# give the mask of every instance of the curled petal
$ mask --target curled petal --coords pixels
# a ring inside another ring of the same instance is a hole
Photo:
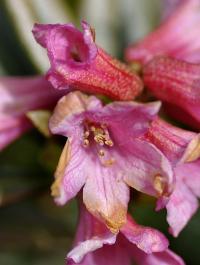
[[[47,43],[50,31],[57,26],[59,26],[59,24],[56,24],[52,25],[54,24],[41,25],[36,23],[33,28],[32,32],[36,40],[41,46],[46,47],[47,45]]]
[[[103,237],[98,238],[96,237],[89,239],[83,242],[82,242],[71,251],[68,253],[67,257],[70,261],[71,258],[75,263],[79,263],[87,253],[91,252],[103,247],[104,244],[114,244],[115,242],[115,238],[116,236],[112,234],[109,234],[109,237],[108,235]]]
[[[33,32],[36,39],[39,43],[47,49],[48,54],[51,64],[51,68],[47,76],[48,80],[52,83],[54,87],[61,89],[65,88],[72,89],[78,89],[85,92],[91,93],[104,94],[114,99],[127,100],[131,100],[137,96],[141,92],[143,85],[139,77],[134,73],[124,64],[114,59],[95,44],[94,35],[94,31],[86,22],[82,22],[83,33],[70,24],[60,25],[35,25]]]
[[[160,252],[165,250],[168,246],[168,241],[163,234],[156,230],[152,228],[146,227],[139,225],[129,216],[127,222],[120,230],[123,235],[132,243],[136,245],[137,247],[146,253],[149,254],[153,252]]]

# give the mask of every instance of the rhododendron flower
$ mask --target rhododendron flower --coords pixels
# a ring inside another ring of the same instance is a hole
[[[83,32],[79,31],[72,23],[62,25],[58,24],[52,25],[45,25],[37,24],[34,26],[33,33],[38,43],[47,49],[48,55],[51,65],[51,67],[47,75],[48,80],[52,82],[53,86],[60,89],[67,88],[70,90],[75,89],[90,93],[95,93],[107,95],[113,99],[128,100],[134,99],[142,90],[142,82],[137,75],[132,72],[126,65],[114,59],[106,53],[99,47],[95,43],[94,31],[86,22],[82,22]]]
[[[74,264],[89,265],[131,265],[134,261],[139,265],[159,265],[163,264],[174,265],[183,265],[184,263],[181,258],[176,255],[168,249],[168,242],[164,235],[155,229],[139,225],[128,215],[126,224],[120,229],[120,233],[117,235],[113,234],[106,228],[104,224],[95,219],[83,206],[80,213],[80,219],[75,241],[75,245],[72,251],[69,252],[67,256],[68,265],[76,265]]]
[[[0,80],[0,139],[0,150],[1,150],[10,143],[17,138],[24,132],[33,126],[26,116],[26,113],[31,110],[40,109],[48,109],[52,108],[63,93],[54,89],[49,82],[44,79],[44,77],[37,76],[35,77],[1,77]]]
[[[163,101],[167,103],[165,107],[168,112],[174,117],[186,123],[195,128],[200,128],[200,64],[193,64],[166,57],[157,57],[150,62],[146,65],[143,72],[144,80],[145,84],[149,90],[151,90],[156,97]]]
[[[198,201],[197,197],[200,197],[200,135],[192,132],[177,128],[159,119],[153,121],[151,126],[148,132],[145,137],[162,151],[174,166],[174,170],[175,174],[176,182],[175,188],[166,206],[167,210],[167,220],[170,226],[170,231],[174,236],[178,236],[179,232],[183,229],[193,215],[198,209]]]
[[[168,196],[171,191],[171,187],[173,183],[173,178],[170,164],[163,154],[151,144],[145,142],[137,138],[146,132],[150,123],[155,117],[160,107],[160,103],[140,104],[132,102],[114,102],[103,107],[100,101],[93,96],[89,97],[78,92],[72,92],[59,101],[53,115],[50,120],[50,128],[52,133],[69,137],[60,159],[56,173],[56,179],[52,189],[52,193],[56,198],[57,204],[63,204],[76,195],[83,186],[83,200],[88,210],[93,214],[104,221],[111,230],[115,233],[126,221],[127,206],[129,199],[129,186],[133,187],[138,190],[153,196]]]
[[[142,64],[145,64],[155,56],[158,55],[167,55],[190,62],[200,62],[200,27],[197,26],[200,24],[200,0],[190,0],[188,1],[183,1],[166,21],[163,22],[155,31],[151,33],[142,40],[135,44],[134,44],[127,48],[125,55],[127,61],[132,62],[138,62]]]

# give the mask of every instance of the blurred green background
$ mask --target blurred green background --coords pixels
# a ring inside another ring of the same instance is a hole
[[[53,175],[64,141],[58,137],[47,139],[34,129],[0,153],[0,265],[57,265],[64,264],[64,258],[71,245],[75,231],[77,218],[77,207],[75,199],[66,206],[58,208],[51,199],[49,188],[53,180]],[[85,18],[96,30],[97,42],[110,53],[119,58],[123,59],[123,50],[127,44],[140,38],[153,29],[159,22],[161,5],[159,0],[50,0],[44,1],[38,0],[0,0],[0,75],[21,75],[44,74],[49,64],[45,52],[34,42],[31,31],[34,22],[47,23],[63,23],[72,22],[80,27],[80,20]],[[136,219],[141,223],[161,229],[171,239],[171,248],[183,257],[188,265],[200,265],[199,251],[200,233],[199,225],[200,221],[200,213],[196,214],[190,223],[177,239],[173,239],[167,232],[167,225],[165,219],[165,211],[155,214],[154,203],[150,198],[133,193],[134,202],[130,204],[130,210]]]

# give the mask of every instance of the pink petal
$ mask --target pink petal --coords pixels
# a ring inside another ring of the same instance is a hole
[[[124,167],[127,171],[124,171],[124,179],[127,184],[132,187],[140,191],[150,195],[158,197],[163,196],[168,196],[172,191],[174,181],[172,169],[170,164],[166,157],[153,145],[145,141],[137,140],[136,139],[132,142],[128,142],[124,148],[128,154],[122,152],[122,157],[126,157],[126,160],[124,162]]]
[[[113,132],[114,137],[118,143],[123,144],[124,139],[132,139],[136,137],[140,136],[146,132],[149,127],[149,123],[156,118],[157,115],[161,106],[161,102],[155,102],[144,104],[133,102],[114,102],[105,106],[101,114],[95,116],[97,122],[104,120],[104,121],[109,123],[110,127]]]
[[[23,114],[28,111],[38,109],[49,109],[53,107],[57,101],[64,93],[64,92],[57,91],[53,88],[49,82],[45,80],[43,76],[35,76],[31,77],[0,77],[0,94],[1,98],[0,113],[8,115],[16,115]]]
[[[127,222],[120,230],[121,233],[133,244],[134,244],[140,249],[146,253],[149,254],[153,252],[159,252],[165,250],[168,246],[168,241],[163,234],[158,231],[155,229],[138,225],[129,215]]]
[[[181,171],[185,168],[180,167],[176,169],[177,179],[176,186],[174,191],[170,197],[170,199],[166,207],[167,209],[167,220],[170,226],[170,231],[172,235],[176,237],[186,225],[198,208],[198,201],[195,196],[185,184],[178,179],[181,179],[179,175],[185,173]]]
[[[110,229],[114,232],[118,232],[120,227],[126,222],[127,207],[129,199],[129,190],[126,184],[121,180],[117,178],[117,171],[111,166],[101,166],[98,161],[96,163],[92,161],[87,164],[87,176],[86,183],[83,189],[83,199],[86,206],[89,211],[94,215],[102,219]]]
[[[127,248],[128,242],[125,242],[125,239],[119,236],[119,240],[113,245],[104,245],[102,248],[95,251],[86,255],[84,259],[79,263],[78,264],[83,265],[123,265],[121,264],[128,265],[132,265],[132,260],[128,252]],[[77,264],[71,260],[67,265],[73,265]]]
[[[183,3],[175,10],[171,16],[154,31],[148,35],[142,40],[135,44],[129,46],[126,52],[125,56],[127,61],[136,61],[144,64],[151,60],[154,56],[161,55],[168,55],[172,57],[185,60],[191,62],[195,63],[200,61],[200,30],[197,26],[200,22],[200,11],[199,13],[200,4],[199,0],[191,0],[189,1],[182,1]]]
[[[82,149],[80,147],[80,143],[68,137],[67,143],[64,148],[55,174],[55,181],[52,187],[52,194],[55,198],[56,203],[60,205],[64,204],[76,196],[83,186],[86,180],[86,174],[85,169],[87,166],[87,160],[83,153]]]
[[[151,254],[146,254],[138,249],[134,249],[132,253],[132,254],[138,265],[185,265],[185,264],[181,257],[180,257],[170,250],[166,250],[162,252],[159,252]]]
[[[32,32],[37,42],[42,46],[46,48],[47,46],[47,44],[50,32],[56,27],[61,25],[59,24],[48,24],[44,25],[35,23],[34,28],[33,28]]]
[[[92,93],[103,94],[115,99],[127,100],[131,100],[141,92],[143,85],[139,77],[124,64],[111,57],[95,44],[94,35],[94,31],[86,22],[82,22],[83,32],[81,32],[71,24],[59,25],[35,25],[33,32],[36,39],[39,43],[47,49],[48,55],[51,65],[50,71],[48,73],[47,78],[55,87],[61,89],[65,88],[72,89],[78,89],[85,92]]]
[[[28,119],[22,116],[14,117],[3,115],[0,114],[0,151],[23,134],[25,132],[32,127],[30,121],[29,123]]]
[[[167,265],[182,265],[184,264],[182,260],[172,252],[168,250],[151,254],[147,254],[139,249],[140,248],[147,252],[160,251],[166,248],[168,244],[167,240],[162,234],[155,230],[150,228],[145,228],[136,224],[129,215],[127,224],[123,228],[116,241],[116,235],[111,234],[108,229],[88,212],[81,203],[80,219],[78,229],[76,234],[75,247],[67,256],[67,264],[72,265],[78,264],[83,265],[119,265],[123,264],[127,265],[131,265],[133,261],[140,265],[154,265],[158,264]],[[155,261],[155,264],[152,262]]]
[[[77,91],[78,92],[72,92],[61,98],[58,102],[51,118],[50,119],[49,126],[52,133],[56,134],[60,134],[66,136],[74,135],[73,136],[77,134],[77,130],[80,130],[80,121],[85,118],[82,116],[77,117],[79,113],[80,114],[85,111],[94,109],[95,111],[103,109],[102,108],[102,102],[93,96],[89,97],[82,93]],[[75,131],[70,129],[75,126]]]
[[[197,159],[199,160],[193,162],[184,164],[182,167],[182,171],[184,175],[183,180],[185,183],[189,188],[195,196],[200,197],[200,159]]]
[[[163,101],[180,108],[190,115],[198,124],[199,129],[200,127],[200,96],[199,92],[200,82],[200,64],[192,64],[166,57],[157,57],[147,64],[144,70],[144,82],[150,91],[158,98]],[[184,121],[187,122],[187,120]]]
[[[26,117],[26,112],[33,110],[42,109],[51,109],[64,92],[54,90],[50,83],[41,76],[34,76],[30,77],[0,77],[0,96],[1,100],[0,109],[0,139],[0,149],[1,149],[17,138],[23,133],[32,127],[30,122]]]

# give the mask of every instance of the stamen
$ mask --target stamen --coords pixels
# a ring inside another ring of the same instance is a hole
[[[105,143],[107,145],[111,147],[114,145],[113,141],[109,139],[110,140],[106,140]]]
[[[162,195],[165,188],[165,183],[163,178],[162,175],[158,174],[155,176],[154,183],[154,187],[160,196]]]
[[[109,158],[111,159],[106,160],[103,162],[104,166],[108,166],[107,167],[112,165],[116,162],[115,161],[113,158]]]
[[[106,151],[106,150],[108,147],[112,147],[114,144],[110,137],[109,132],[107,128],[106,124],[98,124],[87,122],[86,122],[84,126],[85,126],[85,130],[83,136],[83,143],[84,147],[88,147],[91,144],[98,144],[98,146],[96,146],[96,150],[100,160],[101,160],[101,163],[105,166],[111,166],[116,161],[111,157],[109,157]],[[106,148],[102,149],[103,145]],[[101,158],[105,157],[104,158],[104,159]],[[100,149],[99,147],[100,145]]]
[[[84,137],[87,138],[89,137],[90,133],[89,131],[85,131],[84,133]]]
[[[100,157],[103,157],[105,154],[104,150],[100,149],[98,153]]]
[[[89,140],[88,139],[84,139],[83,142],[84,147],[88,147],[89,145]]]
[[[93,126],[91,126],[90,129],[93,133],[94,132],[96,131],[96,128]]]
[[[103,135],[96,135],[94,138],[95,142],[96,142],[102,146],[104,145],[104,139]]]

